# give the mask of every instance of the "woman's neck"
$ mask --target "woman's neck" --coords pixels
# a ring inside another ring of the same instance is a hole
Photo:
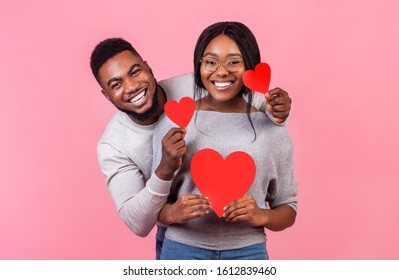
[[[215,111],[225,113],[242,113],[246,112],[247,108],[247,103],[242,96],[243,95],[239,95],[232,99],[227,101],[219,101],[214,99],[209,95],[197,101],[196,102],[196,109],[198,110]]]

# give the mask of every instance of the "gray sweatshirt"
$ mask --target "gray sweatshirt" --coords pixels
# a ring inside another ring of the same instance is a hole
[[[97,150],[99,164],[102,172],[106,178],[106,182],[115,205],[122,220],[134,233],[140,236],[147,236],[151,231],[157,222],[158,216],[160,210],[166,202],[170,190],[171,182],[161,180],[151,171],[152,161],[152,137],[155,124],[144,126],[139,125],[135,123],[123,112],[117,111],[110,121],[98,143]],[[179,100],[184,96],[193,96],[193,75],[190,73],[165,80],[159,82],[159,85],[165,90],[168,100]],[[258,94],[254,97],[253,106],[264,110],[265,102],[265,98]]]
[[[183,194],[193,193],[198,195],[199,191],[192,180],[190,172],[191,159],[195,153],[204,148],[211,148],[218,152],[225,158],[231,153],[237,151],[243,151],[247,153],[254,159],[256,166],[256,176],[252,185],[247,193],[252,195],[259,207],[264,209],[273,208],[279,205],[286,204],[297,210],[297,186],[294,178],[293,155],[293,146],[285,127],[276,125],[263,113],[259,112],[251,113],[251,117],[256,131],[256,140],[254,141],[254,133],[245,113],[224,113],[209,111],[196,111],[196,115],[190,122],[185,139],[187,151],[182,167],[176,172],[172,184],[169,200],[174,201]],[[202,217],[191,220],[184,224],[171,224],[166,232],[166,238],[191,246],[213,250],[226,250],[239,248],[263,242],[266,238],[263,227],[254,227],[245,222],[229,223],[212,212]],[[153,136],[153,169],[159,164],[162,152],[161,140],[169,129],[176,126],[164,115],[158,122],[155,128]]]

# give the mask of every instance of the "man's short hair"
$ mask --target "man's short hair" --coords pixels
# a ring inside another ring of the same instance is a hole
[[[90,66],[93,74],[99,84],[100,84],[99,77],[99,70],[103,64],[107,62],[111,58],[120,53],[124,51],[130,51],[135,55],[141,57],[131,44],[125,40],[121,38],[108,38],[97,44],[93,51],[91,55],[90,62]]]

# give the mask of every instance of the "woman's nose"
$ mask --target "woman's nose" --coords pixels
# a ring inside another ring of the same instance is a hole
[[[223,62],[219,62],[219,64],[215,72],[218,75],[227,75],[228,73],[227,69],[224,63]]]

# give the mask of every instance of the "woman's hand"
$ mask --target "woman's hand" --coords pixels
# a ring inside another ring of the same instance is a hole
[[[261,226],[265,227],[270,230],[275,231],[280,231],[285,229],[291,226],[295,223],[296,216],[296,212],[291,206],[284,204],[278,206],[272,209],[260,209],[255,201],[251,195],[245,195],[245,196],[232,202],[225,207],[225,212],[223,216],[227,222],[231,222],[244,221],[248,223],[253,226]]]
[[[263,210],[259,208],[256,202],[251,195],[245,195],[245,196],[234,201],[229,204],[225,207],[225,212],[223,216],[227,222],[233,222],[244,221],[250,224],[255,227],[260,226],[264,226],[267,222],[267,216]]]

